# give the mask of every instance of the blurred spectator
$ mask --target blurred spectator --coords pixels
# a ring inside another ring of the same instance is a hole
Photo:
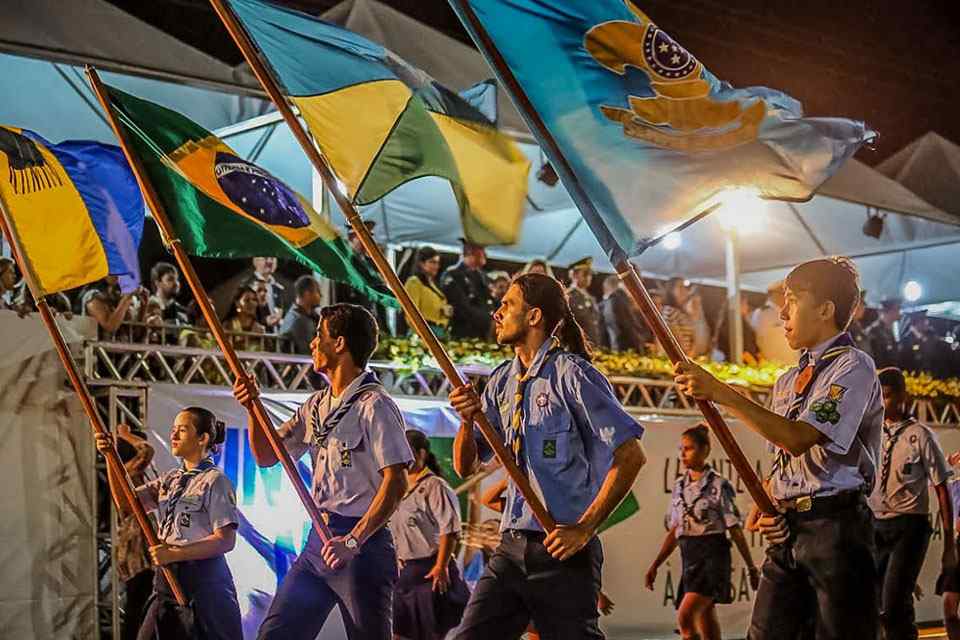
[[[12,259],[5,257],[0,257],[0,309],[13,309],[13,293],[18,279],[17,274],[16,265]]]
[[[755,335],[761,360],[788,365],[796,365],[799,360],[799,353],[795,350],[791,349],[786,339],[783,321],[780,316],[781,310],[785,303],[784,281],[780,280],[769,285],[767,289],[767,298],[764,306],[758,309],[753,313],[751,325]]]
[[[567,291],[571,309],[576,319],[593,345],[600,347],[606,346],[601,314],[598,303],[589,290],[593,276],[591,257],[586,257],[570,265],[568,269],[571,281],[571,285]]]
[[[415,259],[415,271],[407,280],[404,286],[414,303],[421,312],[435,334],[439,339],[444,339],[448,336],[450,319],[453,315],[453,309],[448,302],[447,298],[437,285],[437,279],[440,269],[440,255],[433,247],[423,246],[418,249]]]
[[[112,337],[122,323],[127,321],[138,322],[142,321],[144,312],[147,306],[148,292],[142,287],[138,288],[135,292],[127,294],[121,294],[116,275],[107,277],[86,287],[80,297],[80,313],[94,318],[98,324],[101,338]]]
[[[755,364],[760,358],[759,350],[756,333],[751,325],[752,311],[747,297],[741,293],[740,300],[740,312],[742,321],[743,341],[743,350],[742,357],[744,364]],[[717,327],[717,347],[724,355],[727,362],[734,362],[735,358],[731,355],[730,340],[730,328],[725,303],[723,316]]]
[[[266,327],[267,332],[274,333],[283,318],[282,308],[278,307],[271,309],[269,298],[269,289],[268,285],[265,281],[255,278],[246,284],[256,291],[258,298],[257,321]]]
[[[149,301],[151,306],[151,310],[145,313],[145,321],[151,324],[168,324],[185,325],[189,323],[186,307],[180,304],[176,299],[180,292],[180,286],[179,273],[176,267],[166,262],[157,262],[151,270],[150,275],[154,291]]]
[[[295,353],[308,356],[311,352],[311,343],[316,334],[318,324],[320,317],[317,309],[322,303],[322,296],[319,284],[312,275],[304,275],[297,279],[294,284],[295,300],[285,316],[280,326],[280,334],[289,340]]]
[[[257,321],[256,314],[258,303],[258,298],[256,292],[248,286],[243,286],[238,289],[230,308],[224,318],[223,325],[225,330],[234,333],[261,334],[265,333],[265,327]],[[236,335],[231,338],[235,348],[242,351],[263,350],[263,341],[252,336]]]
[[[699,293],[686,279],[675,277],[669,280],[665,289],[662,313],[666,322],[689,357],[695,358],[708,354],[711,346],[711,337]]]
[[[334,295],[336,303],[348,303],[362,306],[372,313],[377,320],[381,335],[385,335],[388,330],[387,316],[385,307],[374,302],[363,293],[343,283],[337,282],[334,287]],[[351,226],[347,224],[346,228],[348,241],[353,252],[352,263],[356,270],[367,277],[368,281],[380,283],[377,289],[391,296],[389,289],[380,277],[373,260],[368,256],[359,238]],[[368,231],[372,234],[376,226],[375,222],[367,219],[364,223]]]
[[[901,317],[901,302],[897,299],[884,299],[881,303],[878,319],[866,329],[866,336],[870,347],[869,352],[872,356],[877,369],[900,366],[899,359],[899,346],[894,327]],[[900,368],[909,370],[909,366]]]
[[[912,372],[928,372],[938,377],[945,377],[948,366],[946,362],[949,349],[948,344],[933,333],[925,309],[908,314],[904,319],[904,327],[899,344],[899,358],[901,370]]]
[[[195,301],[191,301],[187,308],[187,312],[190,324],[180,332],[178,339],[178,345],[185,347],[208,349],[214,350],[218,348],[216,341],[209,329],[206,320]]]
[[[455,338],[474,338],[487,341],[491,332],[493,307],[488,280],[483,270],[486,263],[485,248],[461,238],[463,246],[461,259],[454,265],[445,270],[440,281],[440,287],[453,309],[453,315],[451,321],[451,336]]]
[[[511,280],[510,275],[505,271],[497,271],[489,273],[490,287],[490,291],[493,301],[495,309],[499,307],[502,300],[510,286]]]
[[[866,295],[866,290],[861,290],[861,295],[859,300],[853,311],[851,322],[848,328],[848,332],[853,340],[857,348],[872,356],[870,342],[867,336],[863,320],[866,312],[866,305],[865,301]]]
[[[644,336],[645,332],[641,331],[642,320],[638,314],[634,312],[632,301],[617,275],[608,275],[603,282],[603,299],[600,304],[603,325],[606,335],[606,344],[612,351],[623,351],[632,349],[638,353],[643,353],[645,346]]]
[[[555,277],[551,268],[545,260],[539,259],[534,259],[526,264],[520,272],[524,274],[529,273],[537,273],[551,277]]]
[[[287,287],[276,278],[277,258],[272,256],[262,256],[252,258],[254,272],[251,280],[262,283],[265,287],[265,293],[260,304],[266,306],[268,316],[277,315],[282,315],[282,310],[288,302]]]

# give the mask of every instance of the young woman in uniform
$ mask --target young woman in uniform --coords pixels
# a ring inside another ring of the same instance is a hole
[[[406,437],[415,459],[408,471],[408,490],[389,522],[389,528],[395,543],[401,573],[395,589],[393,605],[395,637],[413,640],[440,640],[459,623],[469,595],[469,591],[459,572],[454,557],[461,528],[459,508],[456,496],[444,478],[426,435],[419,430],[406,430]]]
[[[678,545],[681,551],[682,573],[676,596],[680,631],[683,640],[720,640],[721,632],[715,606],[732,602],[731,575],[732,560],[727,531],[736,544],[749,570],[751,585],[755,591],[759,583],[759,573],[753,562],[741,525],[740,514],[735,503],[735,491],[731,484],[706,463],[711,447],[708,428],[702,424],[683,432],[680,445],[680,459],[687,472],[677,480],[674,487],[668,519],[669,530],[658,555],[647,572],[645,582],[648,589],[653,591],[658,569]]]
[[[204,640],[238,640],[242,639],[241,616],[232,576],[224,556],[235,547],[238,519],[234,489],[230,481],[214,463],[212,457],[225,437],[225,426],[208,410],[198,407],[188,407],[177,414],[171,430],[171,452],[182,461],[180,466],[167,472],[157,479],[135,488],[146,511],[157,511],[159,544],[148,549],[153,563],[158,566],[169,566],[194,608],[195,621]],[[138,636],[139,640],[152,640],[156,635],[159,622],[165,607],[176,602],[162,573],[157,571],[153,592]],[[110,435],[96,435],[96,447],[103,453],[114,446]],[[110,476],[111,487],[123,480]]]

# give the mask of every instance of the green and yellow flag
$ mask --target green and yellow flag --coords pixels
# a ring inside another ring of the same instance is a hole
[[[232,258],[271,255],[290,257],[330,278],[347,284],[362,291],[374,301],[395,305],[381,280],[372,274],[360,271],[353,265],[351,249],[330,223],[316,212],[305,199],[264,169],[243,159],[219,138],[182,115],[106,85],[112,109],[135,154],[139,157],[186,251],[195,256]]]
[[[473,105],[383,47],[356,34],[302,13],[261,0],[227,0],[229,5],[267,61],[288,98],[294,103],[349,197],[358,205],[373,203],[404,182],[429,174],[448,179],[459,202],[465,237],[481,245],[516,243],[524,209],[530,163],[518,146]]]

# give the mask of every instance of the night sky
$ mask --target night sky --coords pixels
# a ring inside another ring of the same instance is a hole
[[[862,150],[857,157],[874,165],[931,129],[957,143],[960,137],[960,2],[945,0],[913,0],[905,2],[858,0],[729,0],[638,0],[637,4],[662,28],[700,59],[715,75],[737,86],[762,85],[786,91],[803,103],[808,116],[839,116],[862,119],[881,134],[875,151]],[[219,59],[236,65],[242,59],[206,0],[108,0],[115,5]],[[466,43],[470,40],[444,0],[389,0],[385,3]],[[318,14],[338,3],[332,0],[293,0],[285,4]]]

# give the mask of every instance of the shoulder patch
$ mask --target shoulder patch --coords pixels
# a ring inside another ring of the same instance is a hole
[[[831,399],[822,399],[812,404],[810,408],[819,422],[824,423],[837,424],[841,417],[838,410],[839,401]]]
[[[839,404],[848,388],[838,384],[831,384],[829,388],[828,395],[829,400],[837,401]]]

